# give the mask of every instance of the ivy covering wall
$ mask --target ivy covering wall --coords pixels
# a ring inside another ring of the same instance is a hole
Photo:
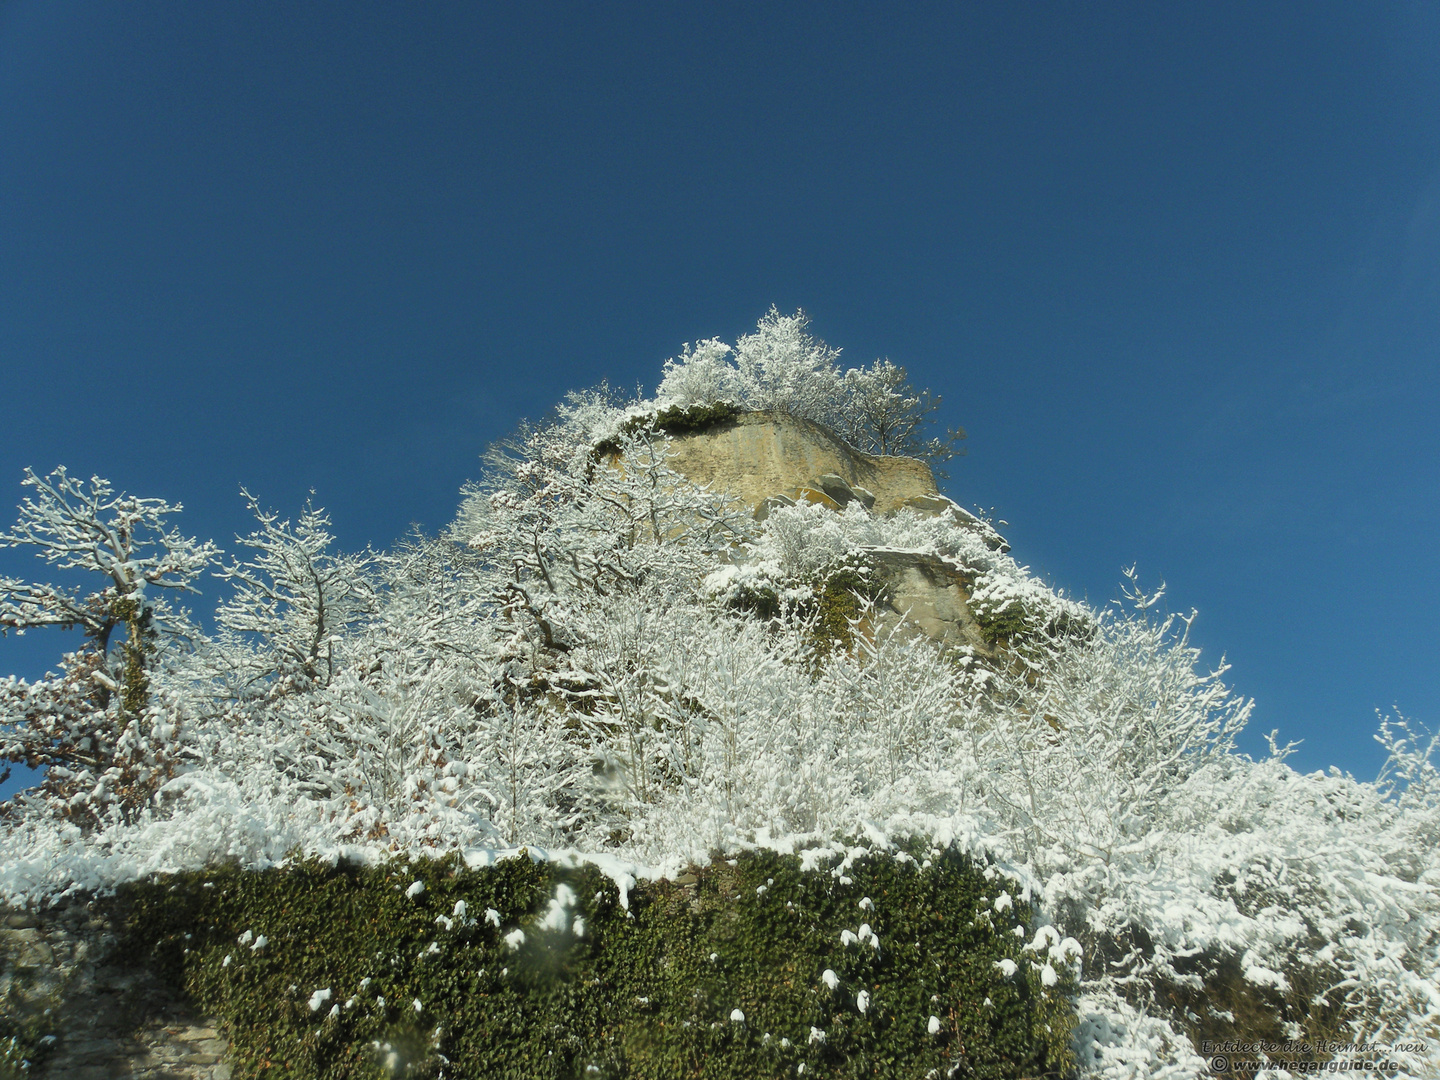
[[[227,1027],[236,1077],[348,1078],[353,1077],[673,1078],[850,1077],[1037,1077],[1068,1072],[1073,980],[1052,930],[1031,927],[1032,912],[1009,879],[949,849],[827,855],[804,870],[799,857],[756,851],[622,893],[594,866],[567,867],[519,856],[473,870],[456,857],[367,867],[307,863],[265,871],[221,869],[157,879],[127,887],[129,959],[166,971]]]

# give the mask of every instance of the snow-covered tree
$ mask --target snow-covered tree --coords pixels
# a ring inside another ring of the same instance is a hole
[[[488,455],[489,480],[469,488],[451,536],[472,549],[490,571],[493,593],[506,617],[525,635],[534,632],[547,650],[567,650],[575,644],[573,614],[598,599],[617,593],[693,592],[707,560],[749,531],[749,520],[728,497],[700,488],[667,465],[667,436],[644,428],[621,431],[622,409],[596,412],[590,407],[560,414],[553,423],[528,427]],[[606,453],[596,450],[603,438]]]
[[[729,360],[735,349],[719,339],[713,338],[685,344],[679,357],[666,360],[663,366],[662,379],[657,392],[657,400],[667,403],[685,405],[729,402],[738,404],[748,397],[738,371]]]
[[[773,307],[758,321],[756,332],[739,337],[735,349],[736,366],[747,403],[750,408],[779,410],[802,418],[833,425],[840,405],[842,385],[836,363],[840,352],[807,333],[810,321],[803,311],[786,316]]]
[[[656,401],[662,406],[704,404],[724,400],[751,410],[775,410],[833,426],[842,408],[843,379],[836,363],[839,352],[808,333],[809,319],[803,311],[784,316],[774,306],[759,320],[755,333],[740,336],[734,348],[715,338],[686,346],[681,356],[666,362]]]
[[[867,453],[917,457],[937,464],[964,453],[958,443],[966,437],[963,429],[949,428],[944,437],[924,437],[930,416],[941,407],[942,399],[927,389],[918,390],[909,383],[906,369],[884,358],[869,368],[848,370],[843,378],[844,402],[836,421],[836,429],[850,444]]]
[[[186,613],[167,602],[162,591],[197,592],[194,583],[219,553],[213,545],[185,537],[166,523],[182,506],[115,493],[109,482],[94,476],[84,484],[59,467],[44,478],[27,469],[23,483],[35,492],[21,504],[16,525],[0,536],[0,545],[34,548],[36,555],[59,569],[83,571],[101,579],[90,591],[10,578],[0,579],[0,633],[54,626],[83,629],[84,647],[62,658],[60,673],[31,684],[13,677],[0,684],[0,721],[5,759],[34,768],[48,767],[43,789],[69,812],[84,816],[116,803],[131,807],[165,774],[176,726],[150,709],[152,677],[168,655],[192,640],[196,632]]]
[[[938,466],[963,452],[958,443],[966,437],[962,428],[948,428],[943,436],[925,436],[933,414],[940,408],[941,398],[909,384],[906,370],[886,359],[866,368],[852,368],[842,374],[837,362],[841,352],[809,334],[810,319],[803,311],[784,316],[773,305],[752,334],[742,335],[733,348],[716,338],[685,345],[681,356],[666,361],[656,399],[658,407],[704,405],[724,401],[748,410],[775,410],[830,426],[854,447],[870,454],[915,456]]]
[[[295,525],[260,506],[247,490],[241,492],[260,527],[236,542],[256,553],[245,562],[234,560],[216,574],[233,586],[233,593],[217,610],[216,621],[223,628],[254,642],[253,651],[234,650],[248,684],[275,678],[287,688],[305,689],[328,684],[336,672],[336,646],[351,625],[375,608],[377,588],[370,572],[374,557],[334,553],[328,514],[307,502]]]

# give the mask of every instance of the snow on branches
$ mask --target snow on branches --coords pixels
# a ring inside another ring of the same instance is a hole
[[[773,305],[752,334],[742,335],[733,347],[716,338],[685,345],[680,356],[666,361],[654,404],[659,408],[729,402],[749,410],[777,410],[829,426],[854,447],[870,454],[915,456],[937,465],[964,452],[958,444],[966,437],[962,428],[951,428],[941,437],[925,437],[931,416],[941,407],[941,398],[910,386],[905,368],[885,359],[868,368],[853,368],[842,372],[837,363],[841,352],[808,333],[809,320],[803,311],[783,316]]]
[[[115,494],[109,482],[94,476],[84,484],[59,467],[43,479],[27,468],[23,483],[35,492],[21,504],[16,526],[0,535],[0,545],[31,548],[50,565],[100,576],[93,592],[16,579],[0,579],[0,632],[55,626],[83,628],[85,646],[61,659],[61,672],[32,684],[12,678],[0,684],[0,751],[6,760],[49,770],[43,787],[46,798],[66,815],[88,817],[114,807],[132,808],[173,768],[177,724],[150,708],[152,678],[196,634],[184,611],[170,606],[159,591],[197,592],[194,583],[216,556],[217,549],[167,528],[166,519],[182,508],[162,501]]]
[[[216,620],[223,629],[239,635],[253,635],[257,647],[247,656],[240,647],[231,651],[246,661],[248,683],[267,677],[305,685],[326,684],[335,676],[335,650],[345,631],[375,606],[376,585],[370,574],[374,556],[352,556],[333,553],[328,515],[307,502],[295,526],[274,512],[262,509],[248,491],[241,492],[260,527],[238,542],[256,554],[246,562],[234,560],[216,574],[234,587],[230,598],[218,608]]]
[[[165,526],[168,517],[181,511],[181,505],[115,494],[108,481],[93,476],[86,485],[59,467],[43,479],[27,468],[23,484],[36,492],[22,502],[17,524],[0,536],[0,545],[34,548],[37,555],[56,567],[97,573],[107,580],[96,603],[96,593],[87,596],[55,586],[14,579],[0,579],[0,628],[21,630],[41,626],[79,626],[104,649],[110,633],[128,618],[138,618],[141,611],[149,611],[152,618],[164,618],[157,599],[147,599],[147,588],[196,592],[193,583],[217,555],[215,545],[186,538]],[[133,617],[116,613],[116,604],[136,608]],[[178,630],[189,629],[183,622],[167,624]]]
[[[1076,1054],[1086,1078],[1200,1077],[1198,1040],[1263,1030],[1265,1037],[1428,1044],[1432,1050],[1395,1055],[1404,1076],[1432,1076],[1440,1065],[1440,852],[1436,740],[1403,716],[1380,723],[1389,763],[1378,781],[1293,771],[1280,748],[1257,762],[1234,749],[1252,708],[1190,642],[1190,616],[1170,615],[1130,577],[1123,603],[1100,610],[1064,596],[952,519],[803,505],[776,508],[762,523],[668,467],[666,435],[641,422],[655,402],[620,402],[603,389],[569,396],[552,417],[495,448],[446,538],[412,537],[388,552],[337,552],[323,510],[307,505],[292,523],[247,497],[258,521],[241,557],[218,570],[217,633],[202,636],[162,594],[194,590],[217,551],[168,527],[176,507],[74,482],[63,470],[24,482],[36,492],[2,542],[32,546],[51,563],[100,575],[90,594],[20,581],[0,582],[0,621],[8,628],[80,625],[87,641],[42,682],[0,682],[0,738],[7,758],[50,767],[42,793],[7,804],[0,899],[31,900],[221,858],[263,867],[292,854],[363,855],[531,845],[660,868],[750,845],[827,851],[851,838],[923,837],[960,846],[1005,869],[1054,924],[1028,928],[1037,943],[1068,935],[1085,946]],[[700,402],[736,395],[757,406],[818,410],[837,384],[836,353],[774,311],[736,348],[704,341],[667,366],[661,399]],[[859,568],[868,554],[900,551],[942,559],[969,583],[972,612],[996,629],[993,653],[947,646],[877,618]],[[850,630],[823,640],[814,581],[849,580],[851,602],[828,614]]]

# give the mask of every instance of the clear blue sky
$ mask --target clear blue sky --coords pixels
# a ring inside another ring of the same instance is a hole
[[[950,494],[1006,518],[1016,553],[1055,584],[1099,602],[1114,597],[1123,565],[1168,582],[1174,607],[1200,609],[1195,638],[1258,705],[1253,729],[1307,740],[1295,763],[1375,774],[1374,708],[1440,721],[1437,539],[1440,448],[1440,5],[1416,3],[534,5],[313,3],[63,4],[10,0],[0,6],[0,507],[19,502],[23,467],[103,474],[134,493],[184,501],[183,529],[224,542],[248,528],[238,486],[291,513],[314,487],[346,546],[389,545],[415,522],[433,532],[447,524],[484,447],[573,388],[599,381],[654,388],[661,362],[689,339],[743,333],[770,304],[810,311],[816,331],[857,364],[887,355],[945,397],[947,421],[968,427],[970,455],[954,467]],[[0,671],[34,675],[57,655],[59,635],[0,641]],[[5,551],[0,573],[40,574],[39,562]]]

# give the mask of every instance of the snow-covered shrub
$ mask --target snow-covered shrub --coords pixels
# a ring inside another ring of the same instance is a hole
[[[729,360],[735,349],[718,339],[707,339],[692,344],[686,343],[680,356],[664,362],[662,380],[657,391],[657,400],[669,405],[685,406],[715,402],[740,402],[747,399],[748,393],[741,380],[740,372]]]
[[[1260,762],[1236,755],[1232,742],[1252,709],[1219,681],[1225,669],[1197,670],[1198,653],[1188,642],[1188,619],[1156,618],[1141,611],[1101,618],[1095,635],[1055,643],[1046,656],[990,677],[990,716],[974,726],[976,760],[988,762],[983,798],[1023,863],[1042,881],[1046,910],[1087,946],[1087,975],[1096,991],[1120,995],[1142,1012],[1157,1013],[1194,1038],[1388,1043],[1429,1039],[1440,1014],[1436,977],[1437,876],[1433,844],[1417,859],[1414,830],[1426,828],[1381,787],[1340,774],[1300,776],[1283,763],[1283,750]]]

